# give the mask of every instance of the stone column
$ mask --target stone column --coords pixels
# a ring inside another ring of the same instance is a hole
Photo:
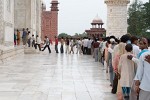
[[[35,16],[36,12],[35,14],[36,10],[35,9],[36,4],[35,6],[35,0],[32,0],[31,3],[31,34],[35,34],[36,28],[35,30],[36,26],[35,28],[36,23],[36,19]]]
[[[42,5],[41,0],[36,0],[36,5],[37,3],[36,8],[36,26],[37,36],[38,34],[40,38],[41,36],[41,15],[42,7],[41,9]]]
[[[4,9],[4,44],[6,47],[13,48],[14,46],[14,0],[4,0],[4,6],[5,4]]]
[[[0,0],[0,45],[2,45],[4,41],[4,0]],[[0,49],[1,49],[1,48],[0,47]]]
[[[0,0],[0,49],[2,50],[6,50],[14,47],[14,0]]]
[[[126,34],[127,34],[127,5],[129,2],[129,0],[105,0],[105,2],[107,5],[107,30],[106,35],[108,36],[113,35],[119,38],[123,35]]]

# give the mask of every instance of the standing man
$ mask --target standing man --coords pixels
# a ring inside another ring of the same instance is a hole
[[[78,54],[78,51],[80,55],[82,52],[81,48],[82,42],[80,39],[80,37],[77,41],[76,47],[77,45],[77,50],[76,54]]]
[[[132,36],[131,38],[131,42],[133,47],[133,52],[134,56],[138,58],[138,56],[141,51],[138,45],[138,38],[136,36]]]
[[[20,35],[20,32],[17,28],[17,45],[20,45],[20,39],[21,41],[20,37],[21,39]]]
[[[87,54],[88,52],[87,53],[88,49],[88,40],[86,36],[83,41],[83,54]]]
[[[27,39],[27,33],[23,27],[23,32],[22,37],[23,45],[26,45]]]
[[[69,53],[69,46],[70,42],[67,36],[66,38],[65,44],[66,48],[66,52],[64,53]]]
[[[64,38],[62,36],[60,43],[61,41],[61,48],[60,49],[61,53],[64,53],[64,47],[63,49],[64,42]]]
[[[35,38],[33,34],[31,38],[32,47],[35,47]]]
[[[50,46],[49,48],[50,43],[49,39],[46,35],[45,37],[45,44],[46,44],[43,50],[41,51],[44,51],[47,47],[49,51],[49,53],[51,53]]]
[[[16,37],[17,39],[15,32],[14,34],[14,44],[16,47],[16,39],[17,41]]]
[[[58,51],[58,39],[56,35],[55,38],[55,49],[56,53],[60,53]]]
[[[74,45],[74,41],[71,37],[70,44],[70,48],[71,46],[70,53],[72,52],[74,55],[74,49],[73,51]]]
[[[149,54],[150,56],[150,51],[148,49],[148,42],[146,38],[142,38],[139,43],[139,46],[142,51],[139,53],[139,62],[136,75],[134,81],[135,79],[135,88],[138,95],[139,93],[139,100],[150,100],[150,85],[149,87],[150,81],[150,72],[149,74],[150,70],[150,63],[146,60],[148,60],[147,58]]]
[[[37,49],[37,44],[40,52],[41,51],[41,47],[40,43],[41,45],[41,40],[37,34],[36,37],[36,44],[35,49]]]
[[[89,38],[88,42],[87,43],[88,47],[87,54],[90,55],[91,55],[91,49],[92,43],[93,41]]]
[[[31,36],[30,31],[27,31],[27,39],[28,47],[30,47],[31,43]]]
[[[94,47],[94,52],[95,62],[98,62],[98,51],[100,43],[96,41],[98,40],[96,38],[95,41],[93,45]]]

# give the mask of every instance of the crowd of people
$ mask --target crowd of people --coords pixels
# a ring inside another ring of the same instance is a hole
[[[59,39],[55,36],[55,49],[56,53],[61,53],[72,54],[76,53],[77,54],[90,55],[94,55],[92,56],[95,60],[95,62],[99,62],[103,64],[107,74],[109,74],[110,85],[112,89],[111,93],[116,94],[117,94],[117,96],[118,100],[150,100],[150,85],[149,87],[150,81],[150,39],[144,38],[145,37],[140,38],[133,36],[126,34],[128,35],[124,35],[119,39],[114,36],[99,39],[95,38],[88,38],[86,37],[82,39],[80,38],[74,39],[76,38],[63,38]],[[30,46],[37,48],[38,45],[40,51],[44,51],[47,47],[50,54],[51,52],[50,45],[51,43],[48,37],[46,35],[45,37],[43,49],[41,50],[41,41],[38,35],[34,39],[34,35],[30,36],[29,37],[30,32],[26,28],[26,32],[24,28],[22,38],[24,46],[27,43],[30,48]],[[58,50],[58,45],[60,41],[60,50]],[[16,43],[20,44],[20,41]]]
[[[100,43],[99,48],[98,57],[101,63],[105,66],[106,72],[107,73],[109,73],[110,85],[111,87],[112,85],[112,93],[117,95],[118,100],[150,100],[150,86],[149,88],[150,80],[150,72],[149,74],[150,68],[150,40],[145,38],[137,38],[136,36],[124,35],[119,39],[119,40],[113,36],[107,37],[101,41],[98,43]],[[97,58],[95,58],[96,60],[97,62]]]
[[[85,38],[82,39],[78,38],[74,39],[76,38],[70,38],[66,37],[64,40],[63,36],[60,40],[60,45],[61,43],[60,49],[60,53],[65,53],[72,54],[70,53],[74,54],[75,52],[75,47],[76,49],[76,54],[86,54],[90,55],[91,54],[92,42],[93,42],[89,37],[89,39],[85,37]],[[59,38],[55,37],[55,50],[58,51],[58,39]]]
[[[112,89],[111,93],[116,94],[117,94],[117,100],[150,100],[150,86],[149,88],[150,80],[150,39],[144,38],[145,37],[140,38],[126,34],[128,35],[124,35],[119,39],[115,38],[117,37],[112,36],[100,39],[93,38],[93,39],[84,38],[82,39],[71,39],[73,38],[67,39],[61,38],[60,42],[61,44],[60,53],[64,53],[64,43],[66,46],[66,52],[65,53],[73,53],[74,55],[74,47],[76,47],[76,53],[78,54],[89,55],[93,55],[94,58],[96,62],[101,62],[106,70],[106,73],[109,75],[110,85]],[[55,44],[56,50],[57,51],[58,51],[58,47],[56,46],[59,44]],[[56,41],[58,41],[57,39],[56,37]]]
[[[21,32],[17,29],[16,33],[14,33],[14,43],[15,47],[17,44],[18,46],[22,43],[24,46],[33,47],[34,47],[36,50],[38,46],[39,50],[40,51],[44,51],[47,46],[48,48],[48,49],[51,53],[50,49],[49,44],[50,41],[46,35],[45,38],[44,42],[42,42],[40,37],[37,35],[35,37],[33,33],[32,35],[27,27],[27,29],[23,28],[22,33],[21,35]],[[41,50],[42,44],[45,44],[43,48],[43,50]]]

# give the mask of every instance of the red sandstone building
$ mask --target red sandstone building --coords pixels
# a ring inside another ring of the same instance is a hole
[[[85,30],[86,34],[87,32],[88,37],[95,37],[99,38],[105,36],[106,32],[105,28],[102,27],[104,23],[103,22],[98,16],[92,21],[91,26],[92,24],[92,28],[89,29],[91,30]]]
[[[51,10],[50,11],[46,11],[46,5],[44,4],[42,4],[42,13],[41,18],[42,16],[42,21],[41,28],[42,32],[41,37],[42,35],[42,40],[43,40],[45,36],[49,36],[47,37],[52,40],[53,41],[54,41],[54,37],[58,35],[58,10],[59,12],[58,8],[58,4],[59,4],[57,0],[52,0],[51,3]]]

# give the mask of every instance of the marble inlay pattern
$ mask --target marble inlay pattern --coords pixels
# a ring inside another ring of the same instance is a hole
[[[93,56],[87,56],[74,54],[55,54],[54,50],[52,50],[52,54],[49,54],[47,50],[44,51],[46,52],[40,52],[40,54],[33,54],[18,56],[11,60],[6,63],[0,65],[0,100],[116,100],[116,95],[114,95],[110,93],[111,89],[110,84],[108,79],[107,81],[107,76],[101,64],[100,63],[96,63],[92,57]]]

